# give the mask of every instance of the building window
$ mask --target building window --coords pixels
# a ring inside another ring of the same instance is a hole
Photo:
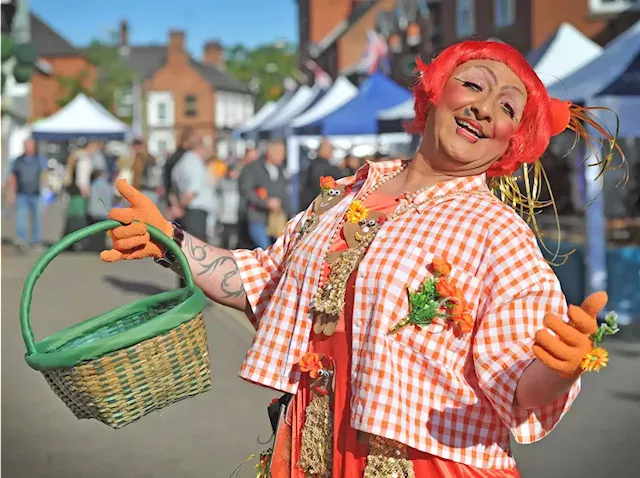
[[[165,123],[167,120],[167,107],[166,103],[160,101],[157,105],[157,119],[158,123]]]
[[[458,38],[463,38],[471,36],[475,33],[475,0],[457,0],[457,34]]]
[[[515,23],[516,15],[516,0],[494,0],[494,23],[497,28],[502,28],[510,26]]]
[[[193,117],[197,116],[197,97],[194,95],[187,95],[185,98],[185,116],[189,117]]]
[[[640,0],[589,0],[590,13],[595,14],[614,14],[621,13],[628,10],[640,11]]]

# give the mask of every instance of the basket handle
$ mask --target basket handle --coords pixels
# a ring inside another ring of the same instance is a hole
[[[107,220],[89,226],[76,231],[64,237],[49,248],[36,262],[26,279],[21,299],[20,310],[20,318],[22,334],[29,356],[37,352],[30,317],[30,311],[33,292],[36,283],[39,278],[51,261],[74,244],[95,234],[106,232],[122,225],[119,221]],[[151,238],[163,245],[175,256],[180,267],[183,272],[187,290],[195,288],[192,272],[186,257],[176,242],[161,231],[153,226],[145,224]]]

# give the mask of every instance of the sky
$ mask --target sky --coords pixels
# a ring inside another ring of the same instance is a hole
[[[242,43],[250,47],[280,39],[297,42],[297,0],[110,0],[105,2],[90,0],[29,0],[30,9],[75,46],[85,46],[93,39],[107,39],[109,31],[118,29],[121,18],[127,19],[129,26],[129,40],[131,44],[167,43],[168,31],[172,29],[185,30],[187,47],[193,55],[199,56],[206,41],[216,39],[227,45]]]

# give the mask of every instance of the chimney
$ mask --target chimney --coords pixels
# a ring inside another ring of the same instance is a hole
[[[220,68],[224,68],[225,61],[224,58],[224,52],[222,46],[219,42],[215,41],[210,41],[205,44],[203,54],[203,63],[208,65],[212,65],[216,66]]]
[[[188,58],[184,48],[184,31],[178,30],[171,30],[169,33],[169,42],[167,52],[167,64],[180,65],[185,66],[188,62]]]
[[[128,23],[126,19],[122,19],[120,22],[120,46],[128,46]]]

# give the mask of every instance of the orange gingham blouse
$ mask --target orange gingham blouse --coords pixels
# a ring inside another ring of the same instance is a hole
[[[451,180],[433,187],[412,199],[415,206],[395,220],[385,222],[357,270],[356,294],[354,299],[351,385],[353,393],[350,422],[353,428],[392,439],[436,456],[477,467],[500,469],[514,467],[509,440],[510,431],[519,443],[531,443],[541,439],[556,426],[580,391],[580,382],[553,404],[539,409],[523,410],[513,406],[517,380],[533,359],[532,342],[547,310],[566,317],[567,307],[558,280],[542,256],[532,231],[515,211],[490,194],[484,175]],[[316,229],[301,238],[293,230],[307,212],[300,213],[288,223],[284,233],[269,250],[234,251],[249,302],[255,314],[257,333],[240,371],[241,378],[285,392],[296,393],[301,375],[296,363],[306,353],[313,320],[310,305],[319,287],[324,255],[352,199],[401,166],[400,160],[366,164],[355,176],[340,181],[354,188],[339,204],[321,216]],[[452,264],[451,279],[473,309],[476,325],[473,332],[457,338],[452,331],[433,325],[419,331],[410,326],[389,337],[387,330],[409,312],[406,287],[416,288],[430,276],[428,267],[436,256]],[[487,195],[461,195],[428,202],[429,198],[461,190],[473,190],[485,188]]]

